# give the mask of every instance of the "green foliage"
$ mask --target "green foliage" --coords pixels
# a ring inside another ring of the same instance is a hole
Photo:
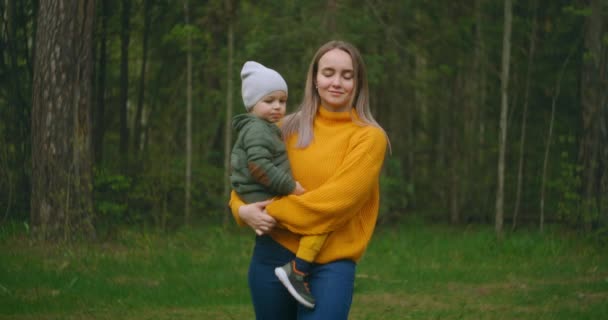
[[[0,225],[0,244],[7,240],[16,238],[22,236],[28,236],[30,231],[28,222],[19,223],[14,221],[8,221]]]
[[[182,212],[176,203],[179,198],[177,196],[183,188],[182,176],[177,173],[177,164],[169,162],[164,165],[162,169],[156,168],[150,168],[137,175],[137,179],[131,194],[131,210],[135,222],[153,225],[162,230],[166,229],[169,221],[175,221],[177,212]]]
[[[584,199],[582,203],[580,215],[581,216],[582,224],[586,226],[590,226],[594,224],[599,224],[601,220],[603,212],[601,210],[603,204],[603,208],[606,208],[606,201],[600,205],[596,199]],[[605,225],[600,227],[604,230],[599,230],[600,234],[606,232],[605,228],[608,227]]]
[[[108,168],[97,169],[95,177],[95,205],[99,218],[99,228],[111,233],[122,225],[148,225],[164,230],[178,226],[183,223],[184,202],[184,182],[185,164],[181,155],[156,155],[165,158],[162,162],[149,159],[140,160],[140,164],[132,167],[129,176],[114,172]],[[228,201],[222,197],[223,189],[223,169],[206,164],[194,161],[192,176],[192,187],[191,200],[192,214],[195,221],[210,221],[219,220],[220,214]]]
[[[193,172],[193,176],[192,207],[196,217],[204,221],[208,221],[213,222],[220,218],[228,204],[228,199],[224,199],[223,194],[223,178],[224,168],[210,165],[198,166]]]
[[[587,236],[601,243],[605,241],[608,228],[608,222],[602,210],[608,207],[608,198],[601,195],[588,199],[583,197],[581,194],[583,187],[581,179],[582,171],[582,167],[576,163],[575,155],[564,150],[560,155],[559,166],[559,176],[551,181],[549,186],[558,193],[557,208],[558,218],[567,224],[580,228],[589,232]],[[569,145],[571,150],[575,144],[575,140],[573,136],[560,136],[558,140],[559,144],[565,145]]]
[[[132,185],[131,179],[123,175],[115,173],[111,173],[108,169],[100,168],[95,169],[94,182],[94,205],[100,219],[106,223],[124,221],[126,217],[128,207],[127,205],[128,193]]]
[[[564,13],[571,14],[575,16],[581,16],[586,17],[591,15],[592,13],[592,8],[590,7],[584,7],[578,8],[572,5],[570,5],[563,7],[563,9],[562,9]]]
[[[229,21],[234,29],[233,91],[234,113],[241,112],[239,72],[244,60],[257,60],[280,71],[289,85],[290,112],[301,100],[307,66],[319,45],[335,37],[352,42],[361,50],[368,69],[371,105],[377,119],[390,135],[394,150],[381,176],[381,221],[399,221],[408,216],[447,218],[449,192],[455,192],[459,213],[474,220],[485,221],[494,209],[500,92],[499,77],[502,51],[503,3],[483,0],[478,12],[474,1],[280,1],[234,1],[234,16],[228,14],[222,1],[190,1],[190,23],[186,26],[183,3],[172,1],[151,1],[146,78],[140,79],[143,48],[144,0],[133,0],[129,48],[128,129],[133,135],[140,80],[145,84],[143,95],[145,141],[141,150],[129,149],[130,168],[119,169],[115,159],[121,159],[117,102],[120,94],[121,6],[114,0],[108,6],[106,78],[103,157],[95,174],[95,207],[102,224],[116,227],[121,224],[158,226],[165,229],[182,225],[184,208],[186,72],[186,39],[192,38],[193,74],[193,148],[192,215],[212,224],[227,205],[223,195],[223,150],[228,60],[227,39]],[[550,107],[558,73],[567,55],[574,53],[565,71],[555,117],[556,135],[581,136],[580,78],[582,64],[593,57],[582,48],[591,11],[587,5],[550,1],[534,8],[532,1],[514,3],[509,120],[505,208],[510,208],[517,172],[515,159],[524,94],[529,92],[529,101],[521,221],[535,221],[540,192],[540,179]],[[7,31],[0,41],[0,192],[0,219],[28,220],[30,199],[32,54],[37,1],[24,0],[0,7]],[[600,211],[607,206],[582,202],[580,172],[575,156],[579,141],[552,145],[548,176],[551,188],[545,200],[550,212],[558,212],[560,222],[577,226],[592,223],[598,231],[608,224]],[[537,17],[536,51],[530,70],[530,88],[525,88],[531,26]],[[96,59],[101,59],[100,43],[96,43]],[[98,22],[95,38],[100,41],[101,26]],[[603,34],[601,42],[608,46],[608,34]]]
[[[562,151],[560,155],[559,166],[559,176],[555,179],[550,181],[549,186],[557,191],[559,195],[557,206],[557,213],[559,218],[571,224],[575,224],[580,222],[581,204],[582,200],[580,194],[581,183],[580,174],[582,168],[576,163],[571,154],[566,151]],[[560,136],[558,140],[560,144],[572,145],[574,142],[574,136]]]
[[[386,159],[384,169],[380,177],[381,199],[381,203],[379,215],[379,220],[380,224],[389,223],[393,223],[402,219],[403,212],[406,212],[408,205],[408,201],[413,197],[414,191],[414,187],[412,183],[405,180],[400,160],[390,157]]]
[[[186,53],[188,42],[188,37],[190,37],[191,42],[195,44],[198,43],[203,43],[211,39],[208,39],[208,35],[203,32],[196,26],[191,24],[189,25],[175,25],[163,38],[163,43],[169,45],[178,45]]]

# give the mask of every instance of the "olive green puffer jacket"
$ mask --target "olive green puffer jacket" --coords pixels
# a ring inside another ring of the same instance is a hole
[[[232,187],[246,203],[250,203],[269,199],[276,196],[290,194],[295,188],[295,182],[292,176],[285,146],[281,138],[281,131],[276,125],[250,114],[241,114],[234,117],[232,122],[233,128],[237,130],[238,135],[231,154],[231,174],[230,179]]]

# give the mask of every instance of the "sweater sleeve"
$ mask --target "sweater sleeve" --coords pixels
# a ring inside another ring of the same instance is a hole
[[[291,193],[295,188],[295,181],[292,177],[290,171],[281,169],[276,166],[273,161],[274,153],[272,145],[277,142],[273,141],[274,135],[271,131],[260,128],[255,132],[251,132],[245,135],[244,140],[245,149],[247,156],[247,164],[252,177],[259,183],[267,187],[269,190],[278,195],[286,195]]]
[[[379,176],[383,164],[387,143],[384,131],[374,127],[366,127],[363,133],[352,139],[346,156],[341,165],[331,177],[322,185],[299,196],[288,196],[274,201],[266,207],[267,211],[284,226],[292,232],[305,235],[327,233],[337,229],[355,217],[358,213],[368,202],[379,182]]]
[[[232,214],[238,225],[242,226],[246,225],[244,221],[242,221],[239,215],[238,209],[246,203],[242,201],[238,195],[233,189],[230,194],[229,206]]]

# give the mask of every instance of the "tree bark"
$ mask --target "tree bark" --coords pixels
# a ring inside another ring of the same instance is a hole
[[[0,182],[0,190],[5,191],[6,201],[6,206],[4,214],[0,222],[2,224],[4,224],[8,216],[11,209],[13,194],[13,184],[12,173],[8,166],[6,159],[5,150],[0,150],[3,153],[0,153],[0,170],[1,168],[3,173],[0,177],[3,178],[2,182],[6,183],[6,189],[3,188],[3,184]]]
[[[476,100],[477,104],[474,125],[477,140],[475,144],[474,162],[477,169],[474,177],[479,180],[484,174],[483,170],[479,170],[479,168],[485,168],[486,163],[485,150],[485,112],[487,97],[487,60],[486,45],[484,39],[484,33],[485,27],[483,17],[483,0],[475,0],[475,11],[476,29],[475,36],[476,42],[474,58],[474,63],[476,71],[476,83],[477,95]],[[477,183],[477,187],[473,190],[479,195],[476,197],[480,203],[479,207],[481,212],[489,212],[490,202],[491,197],[488,192],[486,186]],[[487,221],[492,217],[483,214],[482,218]]]
[[[191,168],[192,158],[192,42],[190,33],[188,33],[187,38],[187,89],[186,95],[187,103],[186,126],[186,161],[185,184],[185,215],[184,220],[186,227],[190,222],[190,213],[191,191],[191,178],[192,172]],[[189,17],[190,13],[188,4],[188,0],[185,0],[184,4],[185,20],[187,27],[189,24]]]
[[[229,198],[230,188],[230,158],[232,139],[232,127],[231,123],[233,110],[233,82],[234,36],[233,25],[234,9],[232,0],[225,0],[225,4],[227,12],[228,43],[227,44],[228,49],[227,64],[227,84],[226,99],[227,103],[226,108],[224,146],[224,185],[223,198],[227,200]],[[224,215],[224,219],[223,223],[226,225],[229,220],[229,211]]]
[[[108,9],[108,0],[101,0],[101,26],[99,44],[99,63],[97,71],[96,94],[95,108],[93,114],[93,148],[95,163],[100,163],[103,159],[103,140],[105,133],[105,103],[106,81],[107,55],[107,31]]]
[[[335,23],[337,9],[338,3],[337,5],[337,0],[327,0],[327,2],[324,19],[323,23],[324,29],[328,34],[333,35],[336,31],[336,21]]]
[[[134,154],[138,156],[141,151],[143,151],[142,136],[142,120],[144,105],[147,61],[148,57],[148,44],[150,29],[150,18],[151,0],[144,0],[144,26],[142,44],[142,60],[140,72],[138,91],[138,100],[136,112],[134,120],[133,149]]]
[[[522,120],[520,139],[518,169],[517,176],[516,197],[512,220],[512,231],[516,228],[521,198],[522,183],[523,177],[523,165],[525,157],[524,155],[525,150],[527,115],[529,98],[530,80],[533,59],[535,52],[537,25],[537,7],[538,1],[534,1],[533,6],[534,13],[532,23],[530,38],[525,85],[525,90],[523,106]]]
[[[581,84],[582,132],[579,154],[579,163],[582,168],[581,176],[582,180],[582,188],[581,192],[583,205],[582,220],[587,231],[592,230],[592,225],[600,219],[608,220],[608,214],[605,206],[608,205],[608,144],[608,93],[608,46],[605,42],[608,32],[607,21],[602,13],[608,10],[606,2],[601,0],[591,0],[591,14],[587,19],[584,44],[585,52],[583,57]]]
[[[92,101],[93,36],[95,1],[68,0],[54,1],[42,0],[40,4],[34,70],[32,116],[32,175],[31,218],[32,230],[39,238],[53,240],[67,240],[79,237],[94,237],[92,198],[92,173],[91,124],[90,113]]]
[[[449,220],[451,224],[456,225],[461,222],[460,209],[461,197],[463,185],[461,175],[464,165],[464,155],[468,146],[463,130],[466,126],[467,106],[465,87],[466,87],[466,76],[462,73],[465,71],[458,71],[453,80],[451,93],[448,102],[451,107],[463,111],[461,112],[445,112],[447,119],[444,130],[447,143],[445,147],[445,162],[448,168],[448,173],[447,182],[448,186],[447,205],[449,212]]]
[[[499,145],[498,170],[498,179],[496,200],[495,231],[498,238],[502,240],[503,234],[504,204],[504,182],[505,160],[505,155],[507,140],[507,126],[508,104],[508,91],[509,77],[510,55],[512,16],[512,0],[505,0],[504,5],[504,26],[503,41],[502,62],[501,85],[501,113],[500,122]]]
[[[122,0],[121,29],[121,58],[120,67],[120,96],[119,100],[120,128],[120,153],[123,171],[126,172],[129,160],[128,151],[129,141],[128,118],[128,106],[129,66],[128,68],[129,62],[128,57],[129,53],[130,31],[131,0]]]

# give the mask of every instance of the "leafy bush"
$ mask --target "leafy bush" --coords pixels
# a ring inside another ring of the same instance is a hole
[[[116,173],[104,168],[96,168],[94,171],[94,206],[99,220],[102,224],[107,226],[115,221],[123,221],[127,214],[128,204],[127,206],[128,193],[131,187],[132,183],[129,177]]]
[[[379,216],[380,223],[389,223],[401,220],[406,209],[409,201],[414,193],[414,187],[412,183],[404,180],[400,161],[397,159],[391,158],[386,160],[384,169],[380,177],[381,197],[381,202]]]

